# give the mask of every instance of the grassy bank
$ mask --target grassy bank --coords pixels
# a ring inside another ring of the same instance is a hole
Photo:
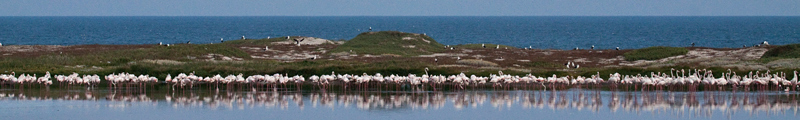
[[[761,58],[762,61],[767,62],[768,62],[780,59],[789,59],[800,58],[800,44],[788,44],[790,45],[785,45],[772,48],[767,51]]]
[[[332,50],[331,53],[346,52],[351,52],[355,54],[370,54],[374,55],[391,54],[403,56],[413,56],[425,54],[430,54],[440,52],[444,50],[444,46],[428,36],[420,34],[398,32],[396,31],[382,31],[380,32],[368,32],[362,33],[345,43]]]

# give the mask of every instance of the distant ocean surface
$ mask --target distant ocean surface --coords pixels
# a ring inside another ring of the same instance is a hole
[[[723,48],[737,48],[743,45],[751,46],[764,41],[777,45],[800,43],[800,17],[377,17],[296,17],[270,16],[268,17],[0,17],[0,42],[4,45],[69,45],[92,44],[156,44],[160,42],[169,43],[184,43],[188,41],[202,44],[216,42],[221,38],[228,40],[238,39],[242,36],[249,38],[260,38],[286,36],[307,36],[335,40],[343,39],[348,40],[372,27],[374,31],[397,31],[419,33],[425,33],[441,43],[450,45],[476,43],[504,44],[519,47],[532,47],[542,49],[572,49],[576,47],[587,48],[592,45],[600,49],[612,49],[617,46],[626,49],[631,49],[655,46],[689,46],[693,41],[697,46]]]

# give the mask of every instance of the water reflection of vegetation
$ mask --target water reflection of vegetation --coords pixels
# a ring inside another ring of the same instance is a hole
[[[594,112],[599,112],[604,110],[631,112],[655,112],[679,115],[709,116],[716,111],[729,115],[740,113],[746,113],[751,115],[764,113],[769,114],[784,114],[788,112],[797,116],[800,94],[795,93],[757,92],[736,93],[728,92],[626,92],[604,91],[588,91],[576,89],[565,91],[473,91],[451,92],[401,92],[397,93],[387,92],[339,92],[335,93],[317,92],[304,93],[298,92],[183,92],[155,92],[146,94],[102,91],[53,91],[49,92],[8,90],[0,91],[0,100],[89,100],[94,101],[101,100],[119,102],[140,102],[160,104],[165,103],[176,108],[193,108],[198,107],[215,109],[222,108],[233,109],[258,108],[303,109],[310,105],[314,108],[346,108],[353,107],[364,110],[427,109],[441,109],[447,106],[451,106],[457,110],[471,108],[475,109],[483,106],[488,103],[492,108],[501,110],[519,106],[525,109],[539,109],[562,110],[571,109],[580,111],[587,110]]]

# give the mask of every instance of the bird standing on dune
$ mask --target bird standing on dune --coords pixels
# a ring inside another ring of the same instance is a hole
[[[620,50],[620,48],[618,47],[616,47],[616,50]]]
[[[241,39],[244,40],[247,38],[244,36],[242,36]]]
[[[591,49],[592,51],[595,47],[593,44],[591,47]]]
[[[372,31],[372,29],[373,28],[369,27],[369,31]]]
[[[220,43],[223,43],[224,41],[224,39],[222,37],[220,40]]]
[[[482,47],[485,48],[486,48],[485,44],[482,44]]]
[[[301,42],[306,38],[302,38],[298,39],[297,38],[293,39],[297,45],[298,46],[300,46],[300,42]]]
[[[571,62],[567,62],[566,64],[565,62],[565,66],[568,68],[572,67],[571,66]]]

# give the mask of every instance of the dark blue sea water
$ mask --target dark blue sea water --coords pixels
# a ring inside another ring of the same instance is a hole
[[[592,45],[602,49],[610,49],[618,46],[624,49],[654,46],[689,46],[693,41],[698,46],[724,48],[733,48],[752,45],[765,41],[775,45],[800,43],[800,17],[291,17],[276,16],[272,17],[0,17],[0,43],[7,45],[66,45],[89,44],[134,44],[183,43],[190,40],[194,43],[205,43],[218,42],[221,37],[226,40],[239,39],[242,35],[251,38],[260,38],[286,36],[307,36],[338,40],[341,39],[348,40],[372,27],[374,31],[398,31],[418,33],[425,33],[443,44],[489,43],[510,45],[518,47],[531,47],[543,49],[571,49],[576,47],[587,48]]]

